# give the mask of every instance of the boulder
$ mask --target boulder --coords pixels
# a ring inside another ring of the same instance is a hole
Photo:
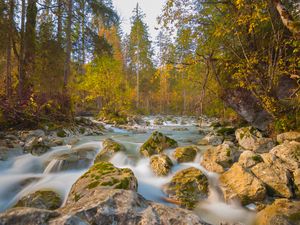
[[[125,151],[125,147],[121,144],[118,143],[112,139],[108,138],[103,141],[103,148],[98,154],[95,159],[95,163],[103,161],[107,161],[116,153],[120,151]]]
[[[264,162],[259,163],[251,168],[251,170],[256,177],[265,183],[266,187],[267,187],[268,193],[271,196],[290,198],[294,196],[291,190],[291,175],[290,173],[280,159],[279,159],[275,156],[269,153],[266,153],[262,155],[263,161]]]
[[[252,173],[248,171],[239,164],[235,163],[231,168],[220,176],[220,185],[224,195],[225,201],[237,199],[244,205],[264,200],[266,193],[266,188],[262,181],[255,177]]]
[[[263,157],[262,159],[261,155],[257,154],[252,151],[247,150],[242,152],[239,158],[238,163],[245,168],[250,168],[258,164],[259,163],[263,162]]]
[[[189,162],[194,161],[195,157],[196,157],[197,153],[199,150],[196,146],[184,146],[186,147],[182,147],[176,148],[173,154],[173,156],[177,161],[179,163]]]
[[[163,125],[164,122],[162,118],[156,118],[155,120],[154,118],[153,124],[159,126]]]
[[[292,141],[290,142],[286,142],[273,148],[270,152],[271,153],[275,155],[283,161],[286,165],[290,171],[294,171],[299,168],[300,168],[300,142]]]
[[[44,210],[31,208],[15,208],[0,214],[0,224],[6,225],[15,224],[38,225],[43,225],[47,224],[52,225],[68,225],[72,224],[89,225],[106,225],[110,224],[127,225],[139,225],[170,224],[201,225],[209,225],[202,221],[198,216],[187,210],[183,209],[170,207],[160,204],[145,200],[142,196],[135,192],[127,190],[100,189],[96,189],[89,193],[91,194],[85,196],[76,202],[67,205],[55,211]]]
[[[257,221],[256,224],[263,225],[299,225],[300,223],[300,201],[293,201],[286,199],[276,199],[273,203],[258,213],[257,217]]]
[[[7,160],[8,158],[10,148],[9,150],[9,148],[4,146],[0,146],[0,160]]]
[[[163,154],[159,155],[155,155],[151,157],[150,162],[150,166],[153,172],[158,176],[164,176],[168,175],[170,171],[173,164],[171,160],[167,155]]]
[[[294,171],[293,175],[295,187],[295,193],[298,198],[300,198],[300,169],[298,169]]]
[[[32,208],[13,208],[1,213],[0,214],[0,224],[3,225],[47,225],[49,220],[59,216],[60,215],[58,212],[54,211]]]
[[[234,135],[235,133],[235,128],[233,127],[221,127],[216,129],[216,134],[219,136],[227,136]]]
[[[222,136],[216,135],[212,133],[211,133],[207,135],[201,140],[201,143],[200,141],[201,145],[207,145],[205,144],[216,146],[222,144],[223,140],[224,142],[224,137]]]
[[[277,135],[277,142],[281,144],[282,143],[286,141],[295,141],[300,142],[300,132],[292,131],[288,132],[287,132]]]
[[[237,150],[233,147],[228,144],[223,144],[216,147],[214,147],[210,148],[204,152],[202,158],[201,165],[208,170],[217,173],[222,173],[234,163],[236,154],[237,154]]]
[[[264,153],[268,152],[274,147],[274,143],[272,139],[270,138],[264,138],[260,132],[254,128],[252,127],[242,127],[244,128],[237,129],[235,133],[236,137],[237,140],[240,146],[246,150],[250,150],[259,153]]]
[[[56,167],[54,164],[52,168],[47,168],[50,170],[47,172],[55,172],[73,169],[85,169],[89,167],[94,159],[96,154],[96,149],[92,148],[76,148],[76,147],[69,150],[62,151],[51,155],[52,156],[46,159],[48,160],[44,163],[49,166],[49,163],[51,163],[51,161],[56,163]]]
[[[165,149],[174,147],[174,148],[178,146],[177,142],[174,140],[157,131],[153,132],[149,139],[141,146],[140,151],[141,154],[146,157],[149,157],[155,154],[159,154],[160,153]]]
[[[15,207],[29,207],[41,209],[54,210],[58,208],[62,205],[63,202],[61,198],[56,192],[48,190],[41,190],[27,195],[23,197],[16,203]]]
[[[33,138],[29,138],[25,143],[24,147],[24,151],[27,152],[31,153],[33,155],[41,155],[47,152],[50,148],[48,141],[46,137],[31,137]]]
[[[165,185],[163,189],[170,199],[177,201],[182,206],[187,208],[192,209],[199,200],[207,198],[208,194],[208,179],[200,170],[193,167],[191,167],[178,172],[177,172],[169,183]]]
[[[95,164],[83,175],[74,183],[72,187],[67,201],[69,202],[76,202],[85,195],[89,195],[89,193],[95,189],[103,188],[120,189],[133,190],[137,190],[137,180],[131,170],[127,168],[121,169],[114,167],[112,163],[106,162],[100,162]]]

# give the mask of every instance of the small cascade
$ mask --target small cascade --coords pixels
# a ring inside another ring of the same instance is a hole
[[[50,161],[50,162],[45,169],[43,173],[44,174],[46,174],[58,172],[61,170],[64,160],[54,159]]]

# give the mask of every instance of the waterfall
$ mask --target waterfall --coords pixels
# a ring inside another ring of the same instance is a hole
[[[60,171],[64,162],[64,160],[54,159],[50,161],[50,162],[45,169],[43,173],[43,174],[47,174],[51,173],[58,172]]]

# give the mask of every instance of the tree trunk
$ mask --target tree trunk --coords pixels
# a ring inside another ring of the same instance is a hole
[[[294,20],[294,19],[288,11],[281,2],[280,0],[273,0],[273,3],[277,10],[285,27],[298,39],[300,39],[300,23]]]
[[[62,42],[62,0],[57,0],[58,7],[57,10],[57,40],[60,46]]]
[[[24,86],[27,90],[28,91],[30,79],[31,78],[33,73],[34,73],[35,55],[36,34],[36,25],[37,9],[37,5],[36,7],[37,0],[28,0],[28,4],[27,9],[26,18],[25,45],[25,57],[24,61],[25,77]]]
[[[67,18],[66,37],[66,58],[65,65],[64,78],[64,82],[63,89],[65,90],[67,89],[68,81],[71,71],[71,65],[70,67],[71,60],[72,42],[71,37],[72,33],[71,29],[72,25],[72,4],[73,4],[72,0],[68,0],[67,4],[68,14]]]
[[[82,0],[82,18],[81,25],[82,41],[81,39],[82,43],[81,42],[82,46],[82,65],[86,64],[85,63],[86,58],[85,53],[85,14],[86,16],[85,9],[85,0]],[[83,67],[82,69],[82,74],[83,72]]]
[[[24,41],[25,31],[25,0],[22,0],[21,9],[21,22],[20,41],[20,47],[19,62],[19,66],[18,71],[19,69],[18,78],[18,95],[19,99],[22,99],[23,95],[24,85],[24,49],[25,45]]]
[[[8,98],[10,98],[12,94],[12,77],[11,70],[12,72],[11,60],[12,50],[13,38],[14,14],[14,6],[15,8],[14,0],[10,0],[9,3],[9,9],[8,34],[7,56],[7,63],[6,68],[7,72],[6,77],[6,93]]]

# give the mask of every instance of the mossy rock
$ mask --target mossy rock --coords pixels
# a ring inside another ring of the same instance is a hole
[[[208,180],[204,174],[198,169],[191,167],[178,172],[174,176],[170,182],[164,187],[164,191],[168,196],[170,198],[175,200],[179,202],[181,206],[190,209],[194,208],[196,204],[199,200],[207,198],[208,194]]]
[[[57,209],[61,206],[63,202],[61,198],[56,192],[47,190],[41,190],[36,192],[35,192],[21,198],[14,207],[29,207],[43,209],[53,210]]]
[[[136,192],[138,186],[136,178],[131,170],[127,168],[122,169],[114,167],[113,163],[105,162],[100,162],[95,164],[83,175],[72,185],[71,191],[68,197],[68,202],[76,202],[85,195],[88,195],[90,191],[92,191],[97,188],[105,188],[118,189],[135,190]]]
[[[103,161],[107,161],[116,153],[121,151],[125,151],[125,147],[121,144],[118,143],[112,139],[108,138],[103,141],[103,149],[98,154],[95,159],[94,163],[100,162]]]
[[[168,175],[170,171],[173,164],[171,160],[167,155],[163,154],[159,155],[155,155],[151,157],[150,162],[150,166],[153,172],[158,176],[164,176]]]
[[[173,156],[177,161],[179,163],[189,162],[194,161],[195,158],[199,149],[195,146],[187,146],[185,147],[180,147],[175,150]]]
[[[61,129],[57,131],[56,134],[57,136],[62,138],[67,136],[67,133],[62,129]]]
[[[140,151],[141,154],[146,157],[149,157],[153,155],[161,153],[164,149],[176,147],[178,146],[178,143],[174,140],[157,131],[153,132],[149,139],[141,146]]]
[[[154,118],[153,124],[158,126],[163,125],[164,121],[162,118],[156,118],[155,120]]]
[[[234,135],[235,133],[235,128],[231,127],[223,127],[219,128],[216,132],[216,134],[221,136]]]
[[[47,152],[50,148],[49,144],[47,139],[40,138],[36,137],[32,137],[29,141],[25,143],[24,150],[25,152],[29,152],[33,155],[37,155],[38,156],[43,154]]]

